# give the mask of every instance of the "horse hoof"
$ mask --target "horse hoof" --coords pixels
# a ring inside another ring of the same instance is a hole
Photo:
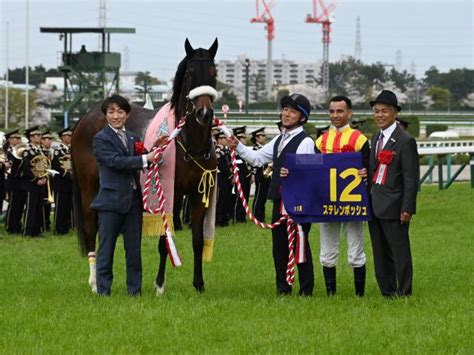
[[[193,284],[193,285],[198,293],[203,293],[205,291],[204,284],[196,285],[198,284]]]
[[[93,294],[97,294],[97,287],[98,286],[94,285],[92,287],[91,285],[91,290]]]
[[[162,296],[164,294],[165,288],[165,284],[163,283],[164,284],[160,287],[157,283],[156,286],[156,296]]]

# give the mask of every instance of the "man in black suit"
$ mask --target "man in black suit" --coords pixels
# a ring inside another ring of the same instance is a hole
[[[409,238],[409,223],[416,210],[416,198],[418,189],[419,173],[419,161],[416,143],[415,139],[397,125],[396,120],[401,110],[395,94],[387,90],[383,90],[374,101],[369,102],[373,109],[376,124],[380,131],[372,139],[369,167],[369,178],[373,219],[369,223],[369,227],[373,251],[376,277],[382,295],[386,297],[407,296],[412,295],[412,282],[413,274],[412,261]]]
[[[102,105],[102,110],[108,123],[93,139],[93,152],[99,167],[99,191],[93,200],[91,206],[98,214],[99,236],[99,246],[97,258],[97,294],[110,296],[113,277],[113,260],[116,241],[119,234],[123,235],[126,258],[127,287],[129,295],[140,295],[142,279],[141,244],[142,218],[142,196],[138,172],[152,162],[154,153],[135,155],[135,143],[139,141],[139,137],[125,129],[125,123],[131,110],[129,103],[126,99],[118,95],[113,95],[105,100]]]
[[[69,233],[69,231],[73,226],[73,212],[72,207],[73,203],[72,196],[72,178],[71,174],[72,170],[71,161],[70,145],[72,137],[72,132],[71,128],[66,128],[58,132],[58,135],[61,141],[58,147],[54,149],[52,161],[52,169],[58,172],[53,178],[53,185],[55,206],[54,221],[54,233],[58,235],[64,235]]]
[[[17,147],[21,142],[21,136],[18,129],[17,129],[6,134],[7,143],[4,147],[7,161],[11,163],[11,168],[6,180],[6,190],[9,203],[5,223],[7,233],[12,234],[22,234],[22,217],[26,202],[27,196],[25,188],[25,181],[20,168],[22,164],[22,154],[18,155]]]

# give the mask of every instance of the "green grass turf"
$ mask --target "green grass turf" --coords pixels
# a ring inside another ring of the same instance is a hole
[[[414,296],[407,299],[386,300],[380,296],[375,280],[370,242],[366,231],[366,246],[368,271],[366,296],[358,300],[353,294],[352,270],[347,266],[345,242],[342,242],[338,271],[338,295],[329,299],[325,296],[321,269],[317,257],[319,249],[318,226],[314,224],[310,237],[315,262],[316,288],[312,299],[295,296],[280,298],[275,295],[270,233],[249,223],[218,229],[214,261],[204,265],[206,292],[198,295],[192,287],[192,249],[189,229],[178,233],[175,240],[186,264],[175,270],[168,265],[165,296],[156,298],[153,286],[158,261],[156,239],[148,238],[143,241],[144,282],[142,298],[126,297],[123,243],[119,239],[114,267],[115,275],[112,298],[99,298],[91,293],[87,284],[88,268],[86,260],[79,257],[75,236],[58,237],[50,235],[42,239],[29,239],[17,236],[5,236],[4,229],[0,229],[0,353],[317,353],[473,353],[473,218],[474,191],[469,184],[456,183],[448,190],[439,192],[435,186],[423,188],[418,201],[418,213],[411,224],[411,236],[414,265]]]

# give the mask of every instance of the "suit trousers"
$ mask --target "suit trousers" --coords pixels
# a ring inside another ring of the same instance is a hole
[[[378,285],[383,296],[389,297],[398,296],[408,296],[412,294],[412,286],[413,272],[412,261],[409,238],[409,224],[401,224],[400,220],[382,219],[373,216],[372,220],[369,224],[370,233],[373,251],[375,272]]]
[[[286,278],[286,272],[289,252],[288,243],[287,225],[285,221],[279,226],[272,229],[272,243],[273,255],[276,278],[276,283],[277,293],[283,295],[290,294],[292,290],[292,286],[287,283]],[[314,284],[314,274],[312,256],[309,241],[309,235],[311,224],[301,224],[306,237],[305,240],[305,248],[307,263],[297,264],[300,287],[299,294],[308,296],[312,295]],[[280,210],[281,200],[274,200],[272,215],[272,223],[276,221],[281,217]]]
[[[27,198],[27,193],[23,190],[11,189],[9,192],[9,205],[7,210],[6,221],[6,229],[9,234],[22,234],[22,219],[25,206]]]
[[[336,266],[339,253],[339,243],[341,231],[347,235],[347,244],[348,262],[351,267],[356,268],[364,266],[366,262],[366,255],[364,251],[364,245],[363,222],[350,221],[352,222],[340,222],[320,223],[320,237],[321,241],[320,258],[320,262],[323,266],[331,268]]]
[[[98,211],[99,233],[99,246],[97,258],[97,290],[99,295],[110,295],[113,278],[113,262],[116,242],[119,234],[123,235],[126,260],[126,282],[129,295],[137,295],[141,294],[142,276],[141,243],[142,221],[142,203],[139,191],[133,191],[132,208],[126,213],[119,213],[108,211]]]

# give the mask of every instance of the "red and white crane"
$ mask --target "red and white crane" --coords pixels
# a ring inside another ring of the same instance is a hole
[[[311,23],[322,24],[322,29],[323,35],[322,39],[323,47],[323,67],[322,74],[323,84],[323,88],[327,91],[329,87],[329,47],[330,39],[331,25],[334,21],[333,14],[336,6],[335,3],[331,3],[328,5],[325,4],[323,0],[312,0],[313,4],[313,13],[307,15],[306,22]],[[317,8],[319,3],[319,9]]]
[[[272,90],[272,76],[273,72],[272,63],[272,41],[274,37],[274,19],[271,12],[271,8],[275,5],[275,1],[268,0],[256,0],[256,16],[249,21],[252,23],[266,23],[265,29],[267,30],[267,38],[268,42],[267,51],[266,79],[266,89],[267,97],[270,98]]]

